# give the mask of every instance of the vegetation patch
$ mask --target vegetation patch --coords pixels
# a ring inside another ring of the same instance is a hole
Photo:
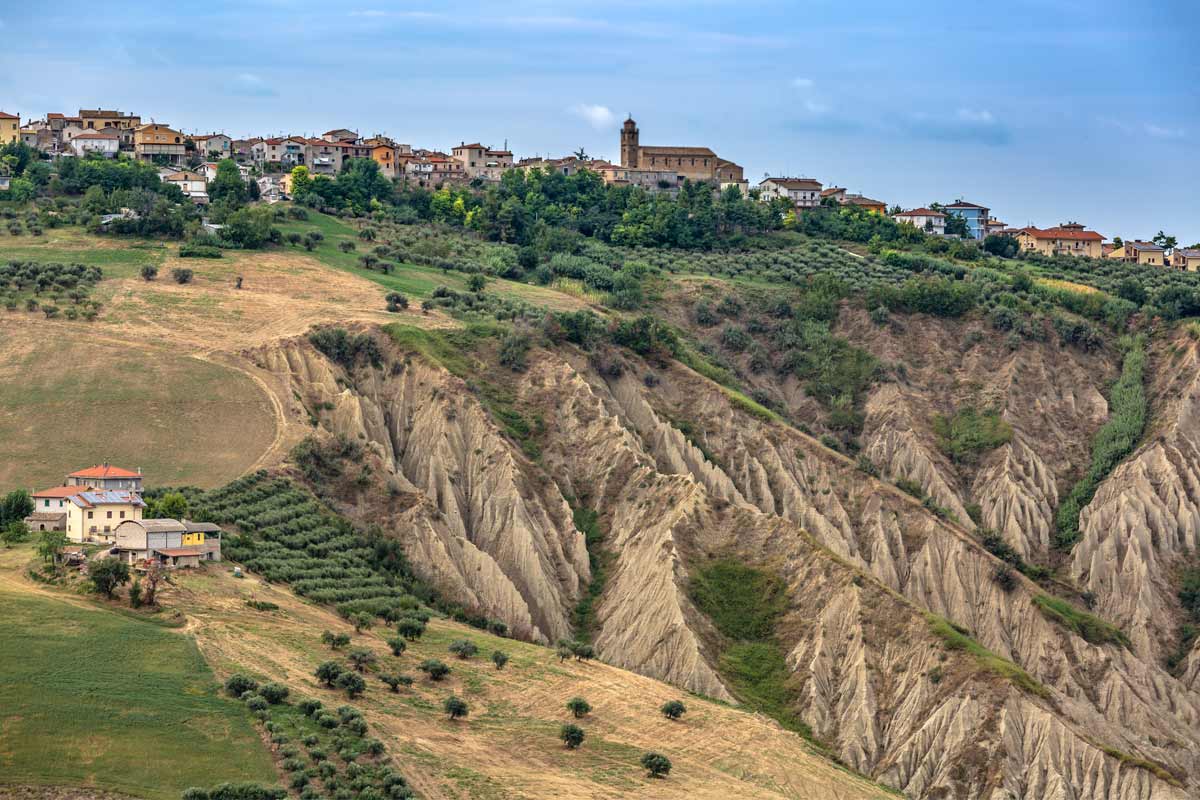
[[[0,652],[21,657],[0,657],[0,726],[5,731],[0,782],[61,784],[98,787],[152,800],[177,800],[185,788],[221,780],[275,782],[271,760],[253,730],[249,716],[236,702],[219,696],[213,676],[192,639],[145,622],[44,597],[0,592]]]
[[[573,519],[576,529],[584,534],[589,560],[591,579],[584,594],[580,599],[573,612],[573,626],[577,640],[586,643],[590,642],[597,623],[595,606],[605,586],[609,572],[616,557],[605,545],[604,533],[599,523],[597,512],[582,506],[573,506]]]
[[[1091,644],[1100,645],[1112,643],[1132,650],[1132,644],[1126,635],[1114,625],[1091,614],[1084,612],[1062,599],[1043,594],[1034,595],[1033,601],[1043,615],[1051,621],[1079,635]]]
[[[989,409],[981,412],[970,406],[958,410],[950,417],[935,415],[932,426],[942,450],[955,461],[963,463],[976,463],[980,455],[1010,441],[1013,433],[1011,426],[1001,418],[999,410]]]
[[[1018,665],[992,652],[973,639],[966,630],[944,618],[933,614],[926,614],[925,617],[932,633],[942,640],[945,648],[952,651],[962,651],[972,656],[981,667],[1009,681],[1023,690],[1043,698],[1050,698],[1050,691]]]
[[[1069,551],[1079,537],[1079,518],[1081,510],[1091,501],[1099,485],[1123,459],[1133,451],[1145,428],[1148,412],[1148,407],[1143,384],[1143,375],[1146,357],[1144,336],[1123,338],[1122,345],[1125,351],[1121,375],[1112,388],[1109,399],[1111,411],[1110,419],[1102,426],[1093,439],[1091,464],[1087,472],[1074,486],[1056,513],[1056,546]]]

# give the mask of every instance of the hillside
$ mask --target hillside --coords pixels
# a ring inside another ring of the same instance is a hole
[[[912,797],[1073,797],[1085,800],[1184,798],[1200,791],[1200,607],[1195,602],[1200,460],[1193,403],[1200,359],[1185,275],[951,254],[787,231],[710,253],[581,242],[525,268],[520,249],[446,227],[313,214],[281,223],[284,233],[321,232],[314,246],[226,252],[221,259],[180,259],[172,249],[127,248],[65,228],[41,244],[0,240],[0,256],[101,264],[100,313],[90,322],[12,311],[0,340],[9,387],[0,394],[0,436],[18,443],[0,486],[56,482],[83,459],[143,466],[152,485],[252,486],[266,498],[278,490],[256,471],[287,477],[404,555],[404,574],[374,574],[354,548],[318,551],[303,570],[271,577],[325,608],[297,601],[284,587],[216,572],[184,578],[171,601],[186,609],[202,653],[219,676],[245,670],[313,694],[321,629],[345,628],[335,611],[392,614],[415,596],[463,619],[502,621],[515,640],[438,619],[400,660],[411,665],[463,637],[514,656],[503,673],[482,659],[459,665],[450,683],[474,708],[465,724],[441,719],[442,688],[419,684],[399,698],[371,691],[361,705],[422,797],[621,796],[649,790],[638,769],[621,766],[651,744],[669,751],[677,768],[654,796],[812,796],[873,796],[851,770]],[[555,743],[565,696],[594,695],[597,746],[569,754]],[[243,532],[232,555],[265,570],[292,545],[269,538],[270,516],[220,518]],[[116,437],[97,425],[68,440],[52,434],[99,407],[120,408]],[[591,642],[600,662],[559,662],[547,647],[564,638]],[[287,493],[270,511],[283,520],[313,513],[308,495]],[[685,691],[690,711],[681,726],[655,715],[660,702]],[[283,608],[267,615],[244,606],[251,593]],[[407,308],[384,311],[386,292],[404,292]],[[224,489],[192,500],[216,514]],[[161,266],[153,283],[137,276],[147,259]],[[170,282],[171,268],[195,270],[189,284]],[[1141,302],[1128,300],[1130,280],[1145,281]],[[384,653],[379,628],[359,637]]]

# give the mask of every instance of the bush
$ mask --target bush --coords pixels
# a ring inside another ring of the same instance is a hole
[[[560,730],[560,738],[564,743],[567,749],[576,749],[583,743],[585,736],[583,729],[574,724],[564,724]]]
[[[956,462],[975,463],[981,453],[991,450],[1010,441],[1012,437],[1012,427],[1000,417],[1000,411],[993,409],[978,413],[972,406],[960,409],[950,418],[935,414],[932,427],[939,440],[939,447]]]
[[[503,338],[499,354],[499,360],[501,364],[517,372],[524,371],[527,366],[527,355],[531,345],[530,337],[526,334],[518,331],[511,331]]]
[[[397,292],[389,292],[385,298],[387,305],[387,311],[395,313],[409,308],[409,302],[406,296]]]
[[[342,665],[336,661],[325,661],[315,671],[315,676],[324,683],[327,687],[333,687],[338,679],[345,671]]]
[[[105,557],[91,564],[89,570],[89,576],[95,591],[102,594],[111,599],[115,590],[129,581],[130,577],[129,565],[119,559],[111,557]]]
[[[289,688],[277,682],[269,682],[261,686],[259,690],[260,695],[269,703],[274,705],[281,703],[289,696]]]
[[[509,656],[502,651],[496,650],[491,654],[491,659],[497,670],[503,670],[509,660]]]
[[[252,711],[265,711],[269,704],[265,698],[257,694],[251,693],[243,697],[248,709]]]
[[[410,641],[414,641],[420,638],[424,632],[427,624],[423,621],[414,617],[403,617],[397,623],[397,630],[399,634]]]
[[[297,706],[306,717],[315,717],[319,711],[324,707],[321,701],[313,699],[304,699]],[[306,740],[305,744],[310,744]],[[315,740],[312,744],[316,744]]]
[[[640,764],[648,771],[648,777],[655,778],[662,778],[669,774],[671,767],[671,761],[665,756],[655,752],[647,752],[641,759]]]
[[[193,272],[191,269],[183,268],[174,268],[171,272],[172,277],[177,284],[187,284],[191,282],[193,278]]]
[[[407,687],[411,685],[413,681],[411,677],[404,675],[385,673],[379,675],[381,682],[388,686],[393,693],[398,693],[401,686]]]
[[[199,258],[218,259],[223,257],[223,253],[221,249],[215,246],[187,243],[180,246],[179,255],[182,258]],[[188,282],[186,281],[179,281],[182,283]]]
[[[665,703],[660,709],[662,714],[669,719],[674,720],[680,719],[686,711],[686,707],[680,700],[672,700]]]
[[[428,659],[418,664],[418,669],[426,674],[432,681],[440,681],[450,674],[451,670],[444,662],[436,659]]]
[[[386,640],[386,641],[390,648],[393,656],[399,657],[406,651],[407,645],[404,639],[400,637],[393,637]]]
[[[465,718],[469,713],[469,708],[467,703],[456,695],[452,695],[443,702],[443,709],[451,720]]]
[[[141,277],[146,281],[151,281],[155,279],[158,273],[158,267],[151,265],[146,265],[141,268],[140,273]]]
[[[346,656],[356,671],[362,672],[369,666],[374,665],[377,661],[377,656],[372,650],[365,648],[353,648]]]
[[[450,653],[454,654],[461,659],[469,659],[478,653],[478,647],[474,643],[468,640],[456,640],[450,644],[448,649]]]
[[[346,691],[348,696],[352,699],[363,693],[366,688],[365,680],[357,672],[347,671],[338,676],[335,682],[337,687]]]
[[[568,700],[565,707],[572,713],[575,718],[581,718],[587,715],[593,709],[584,698],[576,696]]]

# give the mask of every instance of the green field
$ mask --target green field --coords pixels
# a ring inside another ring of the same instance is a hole
[[[149,264],[159,265],[169,253],[173,253],[176,249],[160,242],[135,239],[93,237],[77,225],[47,230],[44,236],[0,237],[0,260],[73,263],[102,267],[105,279],[135,277],[143,266]]]
[[[0,590],[0,782],[99,787],[151,800],[176,800],[188,786],[209,786],[227,780],[275,783],[277,779],[271,759],[253,729],[247,712],[236,702],[221,697],[214,678],[190,636],[109,612],[84,608],[51,598]]]

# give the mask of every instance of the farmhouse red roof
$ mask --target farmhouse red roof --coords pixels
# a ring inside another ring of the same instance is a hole
[[[31,496],[37,498],[68,498],[83,492],[91,490],[90,487],[82,486],[58,486],[36,492]]]
[[[82,478],[134,478],[141,477],[140,473],[131,471],[110,465],[105,464],[103,465],[98,465],[75,472],[70,473],[69,477]]]
[[[937,217],[944,217],[945,215],[939,212],[923,207],[911,210],[905,211],[895,216],[914,216]]]
[[[1094,231],[1062,228],[1058,227],[1047,229],[1039,229],[1034,227],[1021,228],[1019,232],[1025,233],[1037,239],[1064,239],[1086,241],[1103,241],[1105,237]]]
[[[19,119],[18,115],[15,115],[0,111],[0,118],[7,119]]]

